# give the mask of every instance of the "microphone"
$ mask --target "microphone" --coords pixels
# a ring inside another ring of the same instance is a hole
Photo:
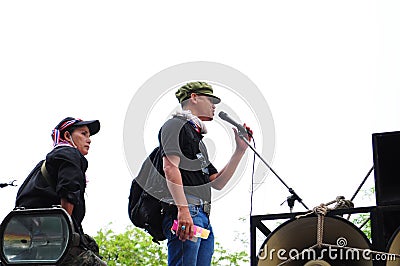
[[[228,116],[228,114],[222,111],[217,115],[223,120],[224,120],[229,123],[236,127],[238,130],[239,134],[248,134],[251,138],[252,136],[252,134],[242,125],[238,123]]]

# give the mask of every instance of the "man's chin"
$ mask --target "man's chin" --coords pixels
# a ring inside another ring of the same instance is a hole
[[[199,119],[203,121],[212,121],[213,119],[213,117],[203,116],[198,116]]]

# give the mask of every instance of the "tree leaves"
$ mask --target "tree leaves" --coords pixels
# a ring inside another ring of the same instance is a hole
[[[148,266],[167,266],[167,249],[165,244],[158,245],[153,242],[151,236],[140,229],[132,226],[128,226],[125,232],[117,234],[110,229],[101,229],[94,238],[100,247],[100,254],[109,266],[132,266],[136,265],[141,266],[145,265]],[[249,261],[249,257],[246,251],[234,252],[228,252],[219,242],[215,242],[215,249],[212,261],[212,265],[227,265],[231,266],[246,265]]]

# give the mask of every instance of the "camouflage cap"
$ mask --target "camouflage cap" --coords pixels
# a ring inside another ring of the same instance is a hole
[[[180,103],[181,103],[185,100],[189,99],[191,95],[191,93],[195,93],[201,95],[209,96],[213,103],[217,104],[221,102],[221,99],[213,94],[213,90],[212,86],[205,82],[202,82],[199,81],[195,82],[190,82],[183,86],[179,88],[175,94],[179,102]]]

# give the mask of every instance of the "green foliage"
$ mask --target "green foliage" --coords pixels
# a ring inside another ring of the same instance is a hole
[[[358,214],[354,216],[352,216],[352,223],[359,227],[367,237],[370,241],[371,239],[371,224],[370,217],[369,213],[361,213],[363,214]],[[365,198],[369,199],[374,196],[375,192],[375,188],[373,187],[365,190],[362,190],[363,193],[362,198],[365,199]]]
[[[161,243],[161,245],[156,244],[152,241],[150,236],[142,230],[136,227],[128,226],[125,232],[118,234],[114,233],[111,229],[101,229],[94,238],[100,247],[100,254],[109,266],[125,266],[144,265],[148,266],[155,265],[153,266],[167,265],[167,251],[165,243]],[[218,266],[225,265],[234,266],[243,265],[247,265],[249,261],[247,252],[243,251],[237,252],[230,252],[223,248],[219,242],[215,242],[215,246],[214,255],[212,261],[212,265]],[[242,244],[245,241],[241,240]]]
[[[99,231],[97,235],[94,237],[100,247],[100,254],[109,266],[120,265],[125,265],[129,266],[138,265],[167,265],[166,260],[167,262],[166,248],[164,244],[159,245],[154,243],[149,235],[140,229],[129,226],[124,233],[118,234],[109,229]]]
[[[361,213],[363,214],[358,214],[358,216],[352,219],[352,221],[356,226],[360,227],[362,228],[360,228],[367,237],[367,238],[371,240],[371,222],[369,218],[369,213]]]
[[[212,259],[212,265],[219,266],[223,265],[230,266],[235,266],[244,265],[242,264],[249,261],[247,252],[243,251],[230,253],[225,249],[222,246],[219,242],[215,243],[214,255]]]

